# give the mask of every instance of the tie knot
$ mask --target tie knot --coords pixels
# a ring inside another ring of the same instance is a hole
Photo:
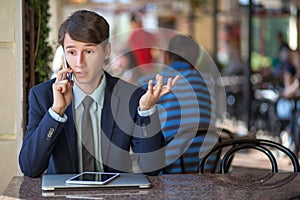
[[[88,96],[87,95],[83,101],[82,101],[84,108],[85,109],[89,109],[91,105],[94,101],[92,97]]]

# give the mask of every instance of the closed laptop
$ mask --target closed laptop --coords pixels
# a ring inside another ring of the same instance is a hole
[[[53,191],[59,189],[74,189],[79,188],[77,189],[90,188],[100,188],[121,187],[129,187],[144,188],[148,188],[152,187],[150,182],[144,174],[136,173],[121,173],[118,177],[107,183],[102,185],[98,185],[68,184],[64,182],[77,174],[64,174],[48,175],[44,175],[42,178],[42,190],[45,191]]]

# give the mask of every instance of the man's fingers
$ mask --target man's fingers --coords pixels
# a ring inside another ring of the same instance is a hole
[[[58,82],[62,80],[63,80],[63,74],[60,70],[57,74],[56,78],[56,82]]]
[[[179,74],[178,76],[177,74],[174,79],[173,78],[171,86],[173,87],[177,82],[180,78]]]
[[[153,91],[153,80],[151,80],[153,79],[149,80],[148,85],[148,90],[152,95]]]
[[[168,88],[171,88],[173,85],[173,79],[172,78],[168,78],[168,80],[167,84]]]
[[[154,87],[153,84],[153,79],[149,80],[148,85],[148,90],[153,96],[153,97],[157,98],[162,96],[170,92],[172,87],[176,84],[180,77],[179,75],[178,75],[173,78],[168,78],[167,83],[166,85],[163,85],[163,76],[156,74],[156,83]]]
[[[72,69],[69,68],[65,68],[61,70],[57,73],[56,80],[56,82],[58,82],[66,79],[67,72],[68,73],[72,72]]]
[[[62,94],[66,92],[68,88],[68,84],[70,84],[67,80],[63,80],[59,82],[55,82],[54,84],[54,88],[56,91],[60,91]]]
[[[154,92],[154,95],[159,96],[162,90],[163,86],[163,76],[162,76],[158,74],[156,76],[156,84]]]
[[[161,96],[165,94],[170,92],[172,87],[172,78],[168,78],[167,83],[168,84],[164,85],[160,95]]]

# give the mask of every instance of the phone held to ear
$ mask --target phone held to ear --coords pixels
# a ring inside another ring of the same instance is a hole
[[[73,73],[67,73],[66,78],[69,82],[72,81],[74,81],[74,77]]]
[[[68,73],[66,74],[66,78],[70,83],[70,81],[74,81],[74,74],[72,73]],[[70,67],[67,62],[66,59],[65,52],[63,51],[64,66],[65,67],[70,68]]]

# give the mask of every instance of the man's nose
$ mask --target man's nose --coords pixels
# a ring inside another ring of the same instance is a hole
[[[76,64],[77,66],[81,66],[85,59],[84,55],[82,54],[84,53],[79,53],[76,58]]]

